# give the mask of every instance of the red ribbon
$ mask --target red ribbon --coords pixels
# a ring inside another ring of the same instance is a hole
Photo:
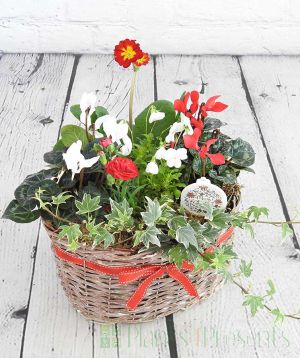
[[[189,295],[195,297],[199,298],[197,290],[190,280],[181,270],[185,270],[192,271],[194,268],[194,264],[184,261],[180,271],[173,263],[162,265],[146,265],[138,267],[134,266],[126,266],[122,267],[116,266],[107,266],[95,263],[81,258],[65,251],[56,245],[54,245],[54,250],[57,257],[67,262],[82,266],[104,274],[118,277],[120,283],[125,284],[135,281],[141,278],[146,277],[139,285],[136,290],[127,302],[127,308],[130,310],[134,310],[142,300],[148,288],[154,280],[166,274],[167,274],[182,285]],[[225,242],[232,234],[235,228],[230,227],[227,231],[220,235],[216,242],[216,246],[218,246]],[[212,253],[215,247],[211,246],[205,250],[204,253]]]

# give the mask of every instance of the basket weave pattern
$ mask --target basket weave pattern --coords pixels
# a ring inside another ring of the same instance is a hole
[[[139,284],[144,279],[124,284],[120,283],[118,277],[103,274],[83,266],[78,266],[60,259],[56,257],[58,274],[67,297],[74,307],[78,311],[86,318],[101,323],[132,323],[149,321],[172,314],[180,310],[184,310],[195,303],[200,302],[198,298],[190,296],[182,286],[167,274],[155,280],[148,289],[143,299],[135,310],[128,310],[125,303],[136,290]],[[124,267],[129,266],[158,265],[165,265],[170,262],[157,253],[137,253],[127,249],[109,249],[105,250],[98,248],[92,249],[87,246],[82,246],[76,250],[76,256],[85,260],[109,266],[119,266]],[[201,301],[211,296],[222,283],[223,279],[215,270],[210,269],[203,272],[181,270],[190,280],[197,289]],[[63,240],[57,240],[57,234],[45,226],[52,243],[52,249],[54,244],[63,250],[67,250],[67,242]]]

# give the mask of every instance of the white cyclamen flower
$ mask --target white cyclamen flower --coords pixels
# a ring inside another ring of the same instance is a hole
[[[181,161],[187,159],[187,150],[184,148],[175,149],[173,148],[169,148],[166,152],[164,156],[164,158],[167,162],[167,164],[170,168],[174,167],[176,168],[180,168],[181,164]]]
[[[103,124],[103,129],[107,137],[111,137],[112,141],[112,142],[116,142],[117,144],[121,144],[120,140],[127,136],[128,134],[128,123],[124,121],[119,121],[113,116],[109,115],[105,115],[105,116],[100,117],[96,120],[95,125],[95,129],[99,129]]]
[[[155,175],[158,174],[159,169],[157,164],[155,163],[157,162],[149,162],[146,167],[146,170],[144,170],[148,173],[153,174]]]
[[[173,123],[171,127],[170,128],[169,133],[166,137],[166,139],[165,139],[167,143],[174,142],[175,140],[175,134],[179,133],[184,131],[184,134],[193,134],[193,129],[190,123],[190,119],[187,117],[183,115],[181,116],[181,120],[182,121]]]
[[[153,122],[161,120],[165,117],[165,113],[163,112],[159,112],[161,111],[154,110],[151,114],[149,118],[149,123],[153,123]]]
[[[166,149],[164,147],[160,147],[162,148],[159,148],[155,154],[155,158],[159,160],[164,159],[165,159]]]
[[[132,142],[128,135],[126,135],[126,136],[122,138],[122,140],[124,144],[120,149],[121,153],[125,156],[127,156],[131,153],[132,149]]]
[[[81,115],[80,116],[80,120],[84,125],[86,122],[86,111],[89,110],[88,116],[87,118],[87,122],[88,128],[91,124],[91,114],[95,111],[95,107],[97,98],[95,93],[91,92],[89,93],[85,92],[82,96],[80,102]]]
[[[80,173],[81,169],[86,168],[88,168],[92,166],[98,161],[99,157],[97,156],[89,159],[85,159],[81,152],[82,143],[81,140],[77,140],[79,141],[73,143],[63,155],[63,158],[66,164],[67,168],[68,169],[72,171],[72,178],[73,180],[75,174]]]

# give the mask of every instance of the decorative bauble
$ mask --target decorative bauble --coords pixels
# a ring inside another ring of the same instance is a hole
[[[209,179],[202,177],[196,181],[196,183],[191,184],[184,188],[181,194],[181,205],[185,210],[193,215],[202,216],[203,212],[203,204],[209,204],[216,208],[221,209],[225,209],[227,204],[227,197],[225,193],[222,189],[215,185],[211,183]]]

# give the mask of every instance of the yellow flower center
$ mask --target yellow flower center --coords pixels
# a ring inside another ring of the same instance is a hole
[[[123,60],[128,60],[132,59],[136,55],[136,51],[133,50],[132,46],[128,46],[125,48],[126,47],[122,48],[121,56],[125,59]]]
[[[144,56],[142,57],[136,61],[138,64],[142,64],[146,61],[146,57]]]

